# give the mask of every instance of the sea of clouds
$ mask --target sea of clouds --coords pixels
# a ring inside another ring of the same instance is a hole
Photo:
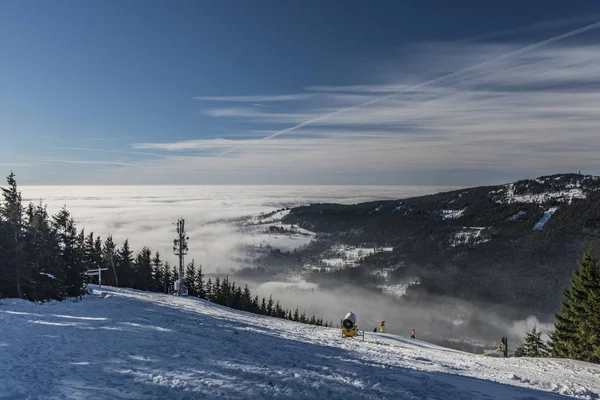
[[[202,264],[206,272],[227,273],[239,267],[230,258],[240,255],[240,245],[248,243],[248,237],[226,219],[269,212],[281,208],[324,202],[350,204],[373,200],[402,198],[438,192],[449,188],[421,186],[251,186],[201,185],[193,186],[20,186],[24,202],[42,203],[47,205],[49,213],[54,214],[64,206],[72,213],[79,229],[84,228],[87,235],[91,232],[104,238],[111,234],[119,246],[127,238],[133,250],[138,251],[144,246],[161,253],[163,259],[174,263],[178,260],[171,249],[176,235],[176,223],[179,218],[184,218],[186,231],[189,238],[189,253],[186,259]]]

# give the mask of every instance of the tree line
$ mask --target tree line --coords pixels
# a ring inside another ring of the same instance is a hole
[[[11,172],[7,179],[8,188],[1,188],[4,200],[0,207],[0,298],[19,298],[32,301],[62,300],[67,297],[80,296],[84,293],[86,284],[92,279],[84,274],[89,269],[107,268],[102,277],[103,284],[156,292],[171,293],[175,282],[178,278],[178,267],[162,260],[159,251],[153,253],[147,246],[134,255],[127,238],[119,248],[110,235],[103,240],[92,232],[86,233],[84,229],[78,230],[70,213],[64,206],[57,214],[50,216],[42,203],[24,206],[17,185],[15,174]],[[228,277],[205,280],[201,265],[196,266],[193,260],[186,265],[184,279],[189,295],[205,299],[218,304],[253,313],[287,319],[304,323],[323,326],[333,325],[315,316],[307,317],[304,311],[300,313],[297,307],[294,311],[283,309],[278,301],[253,296],[247,285],[243,288],[230,281]]]

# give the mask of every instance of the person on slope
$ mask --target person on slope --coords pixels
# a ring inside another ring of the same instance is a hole
[[[380,332],[383,333],[384,331],[385,325],[385,321],[381,321],[379,325]]]
[[[415,339],[416,337],[415,331],[416,330],[412,329],[411,334],[411,339]]]

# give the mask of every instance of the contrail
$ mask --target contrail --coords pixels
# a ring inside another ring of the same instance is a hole
[[[400,94],[418,89],[424,86],[436,83],[445,79],[451,78],[463,73],[494,62],[522,54],[542,47],[557,41],[577,35],[600,27],[600,21],[586,26],[539,42],[528,46],[473,65],[439,77],[387,95],[375,98],[366,102],[350,107],[344,108],[331,113],[307,120],[289,128],[284,129],[258,140],[259,141],[268,140],[278,136],[298,129],[305,126],[321,121],[339,114],[367,106],[396,96]],[[227,154],[241,147],[237,146],[223,152],[219,156]]]

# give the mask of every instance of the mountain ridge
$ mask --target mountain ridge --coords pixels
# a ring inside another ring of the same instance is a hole
[[[392,284],[417,276],[420,282],[407,288],[407,298],[417,299],[436,295],[512,307],[522,316],[532,313],[548,318],[557,310],[561,300],[561,289],[569,284],[571,275],[585,249],[591,246],[597,250],[600,246],[600,177],[580,174],[555,174],[499,185],[474,187],[403,199],[373,201],[349,205],[318,203],[292,208],[282,221],[318,234],[312,248],[326,248],[336,243],[358,246],[391,246],[394,251],[372,254],[364,258],[358,267],[363,272],[347,271],[350,282],[352,274],[360,277],[354,284],[360,284],[360,278],[385,268],[392,278],[387,281]],[[340,271],[321,271],[309,273],[310,280],[325,284],[329,274],[339,280]],[[308,247],[293,254],[302,262],[315,253]]]

